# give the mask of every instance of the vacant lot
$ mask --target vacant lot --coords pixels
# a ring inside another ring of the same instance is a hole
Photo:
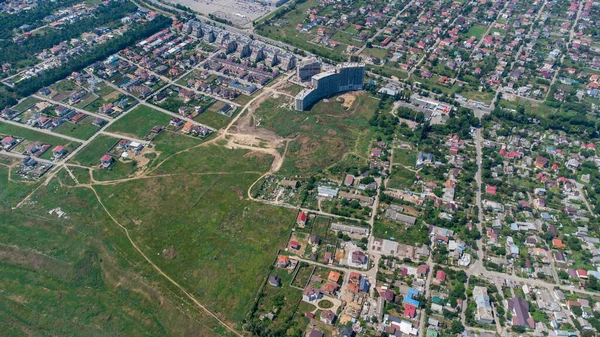
[[[392,173],[387,183],[386,187],[396,189],[409,189],[412,185],[416,179],[416,173],[402,166],[398,165],[393,165]]]
[[[413,150],[409,150],[397,148],[393,150],[393,163],[396,164],[400,164],[406,167],[410,167],[411,168],[415,166],[416,160],[417,152]]]
[[[92,124],[92,117],[88,117],[76,124],[74,123],[66,122],[62,124],[52,131],[68,136],[84,140],[88,139],[96,133],[100,128]]]
[[[480,25],[476,24],[471,27],[466,34],[467,39],[468,38],[473,37],[477,40],[479,40],[487,30],[488,26]]]
[[[0,211],[0,216],[3,220],[0,230],[0,286],[2,293],[0,304],[0,318],[3,336],[45,335],[68,336],[224,336],[218,323],[182,300],[179,293],[168,287],[164,278],[158,276],[124,238],[124,234],[112,221],[98,203],[91,189],[61,187],[54,178],[49,185],[39,189],[31,199],[36,203],[10,212]],[[58,206],[68,214],[68,218],[59,218],[47,211]]]
[[[334,97],[316,104],[310,111],[300,112],[289,108],[289,100],[282,97],[264,102],[255,113],[262,121],[261,127],[269,129],[283,137],[295,139],[289,143],[286,159],[279,173],[286,175],[310,176],[338,162],[348,152],[356,151],[358,140],[370,132],[369,119],[377,109],[378,101],[370,97],[365,93],[353,93],[355,100],[348,109]]]
[[[152,175],[179,173],[205,173],[209,172],[228,173],[246,172],[261,173],[268,170],[273,160],[271,155],[248,151],[249,150],[230,149],[216,145],[208,145],[191,149],[172,156],[153,171]],[[156,150],[160,151],[158,145]],[[161,160],[165,157],[161,155]]]
[[[191,175],[138,180],[109,186],[98,186],[97,189],[103,202],[122,224],[129,228],[133,238],[148,255],[164,270],[197,296],[208,307],[221,313],[229,320],[240,322],[249,310],[257,290],[268,271],[278,248],[283,248],[289,230],[294,222],[295,211],[265,205],[245,200],[246,190],[253,181],[258,178],[259,174]],[[172,246],[177,257],[170,259],[155,255]]]
[[[97,167],[100,163],[100,158],[113,146],[118,142],[118,139],[108,136],[100,134],[84,148],[75,155],[71,160],[72,161],[79,164],[90,167]]]
[[[110,126],[106,131],[117,133],[136,138],[141,139],[156,125],[164,126],[170,122],[171,116],[146,106],[138,106]]]

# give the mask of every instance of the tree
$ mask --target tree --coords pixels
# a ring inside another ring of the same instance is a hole
[[[562,270],[561,269],[558,273],[559,278],[566,280],[570,279],[569,278],[569,274],[566,271]]]
[[[524,327],[520,326],[513,326],[512,329],[512,331],[516,333],[520,333],[521,334],[526,332],[526,329]]]
[[[451,332],[456,335],[457,334],[462,333],[465,329],[463,325],[460,320],[454,320],[452,323],[451,328]]]

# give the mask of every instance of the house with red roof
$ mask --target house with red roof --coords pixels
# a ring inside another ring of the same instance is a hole
[[[553,246],[557,248],[562,249],[566,248],[566,244],[563,243],[561,239],[557,238],[554,238],[552,241]]]
[[[7,137],[3,138],[1,142],[0,142],[2,146],[7,148],[16,144],[16,140],[11,136],[5,136]]]
[[[277,259],[277,267],[281,268],[285,268],[290,265],[290,261],[289,257],[283,255],[279,255]]]
[[[300,246],[298,242],[296,241],[290,241],[290,248],[296,250],[300,248]]]
[[[490,185],[486,185],[486,194],[495,195],[497,191],[497,187],[495,186]]]
[[[446,280],[446,273],[442,270],[438,270],[435,277],[437,280],[442,281],[442,282]]]
[[[55,158],[59,158],[63,156],[67,152],[65,148],[64,147],[59,145],[60,146],[56,146],[52,151],[53,154]]]
[[[427,274],[429,270],[429,266],[426,264],[424,264],[417,267],[417,275],[425,275]]]
[[[301,210],[298,214],[297,219],[297,224],[302,227],[304,227],[306,224],[307,218],[307,214],[302,211]]]
[[[589,278],[588,277],[588,274],[586,270],[581,269],[577,269],[579,270],[576,270],[576,275],[577,273],[578,278],[585,279]]]
[[[114,162],[114,159],[108,154],[101,157],[100,160],[101,167],[105,169],[109,168]]]
[[[404,315],[410,318],[414,318],[416,315],[417,308],[414,305],[406,303],[404,305]]]

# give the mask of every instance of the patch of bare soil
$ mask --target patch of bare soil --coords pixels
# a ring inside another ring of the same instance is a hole
[[[162,251],[161,254],[165,259],[170,260],[171,260],[177,257],[178,253],[175,250],[173,245],[170,246]]]
[[[345,93],[337,97],[342,100],[343,100],[342,105],[343,106],[347,109],[351,108],[356,99],[356,92],[348,92],[350,93]]]

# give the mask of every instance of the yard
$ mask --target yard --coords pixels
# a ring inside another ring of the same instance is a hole
[[[65,122],[53,130],[54,132],[79,139],[86,140],[93,136],[100,128],[92,124],[93,117],[88,116],[77,124],[69,122]]]
[[[468,39],[469,38],[473,36],[477,39],[475,40],[480,40],[484,33],[487,31],[488,27],[483,25],[475,24],[469,29],[465,35]]]
[[[123,135],[141,139],[155,126],[166,126],[172,117],[171,116],[154,109],[147,106],[138,106],[110,126],[107,130],[109,132],[118,133]]]
[[[100,134],[84,148],[75,155],[71,160],[72,162],[80,164],[84,166],[93,167],[97,167],[100,163],[99,161],[102,156],[107,153],[108,150],[118,142],[119,139],[108,136]]]

